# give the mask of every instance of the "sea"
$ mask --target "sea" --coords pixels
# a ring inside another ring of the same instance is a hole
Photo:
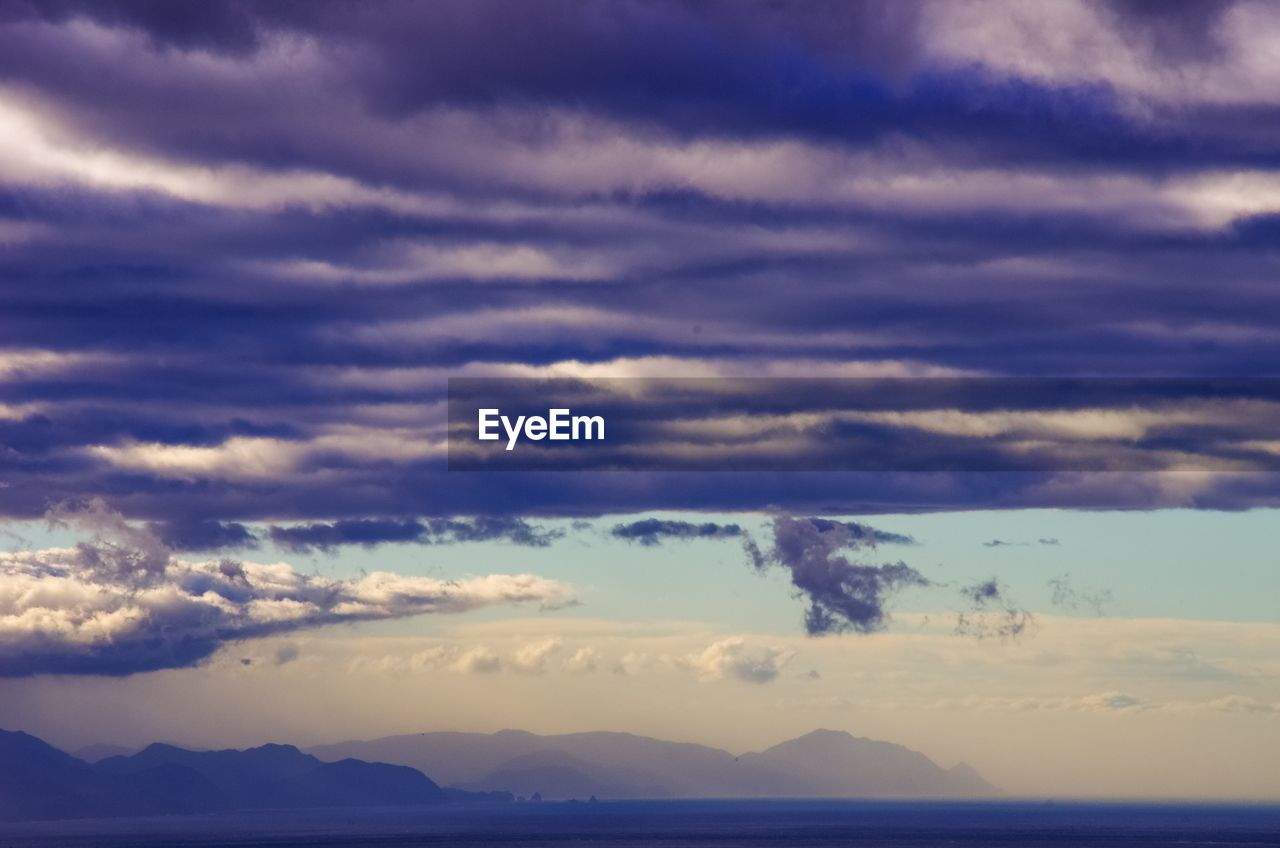
[[[1074,846],[1280,846],[1280,806],[1026,801],[977,802],[795,801],[616,801],[446,805],[436,807],[372,809],[0,824],[0,848],[139,848],[146,846],[324,846],[328,848],[433,846],[542,848],[548,846],[630,848],[634,846],[746,848],[853,846],[899,848],[978,848],[988,846],[1067,848]]]

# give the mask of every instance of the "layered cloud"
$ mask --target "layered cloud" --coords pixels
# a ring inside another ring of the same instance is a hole
[[[712,522],[695,523],[679,520],[666,520],[654,518],[648,518],[626,523],[617,524],[609,531],[613,537],[647,546],[655,546],[668,539],[677,540],[708,540],[743,537],[745,531],[737,524],[719,524]]]
[[[1277,109],[1274,17],[1262,2],[1181,4],[1154,14],[1131,2],[1061,2],[1032,14],[1015,3],[657,3],[593,9],[572,1],[513,10],[499,3],[251,4],[230,0],[165,12],[143,2],[8,4],[0,24],[0,307],[7,320],[0,372],[0,514],[33,518],[50,503],[100,494],[183,550],[252,549],[247,525],[269,523],[306,550],[414,536],[424,519],[458,515],[601,514],[664,508],[779,509],[794,513],[1021,506],[1247,506],[1278,503],[1273,474],[1129,475],[1120,482],[1067,473],[937,480],[908,475],[666,478],[454,475],[445,472],[444,379],[453,376],[842,376],[1263,374],[1280,353],[1271,253],[1280,195],[1272,138]],[[1070,420],[1023,408],[833,422],[871,434],[894,426],[924,447],[1002,432],[1028,440],[1093,427],[1117,443],[1153,432],[1141,415]],[[1217,420],[1181,419],[1167,453],[1215,448]],[[1253,463],[1274,453],[1273,436],[1228,446]],[[801,428],[778,408],[777,435]]]
[[[544,548],[563,535],[563,531],[542,529],[518,518],[502,516],[483,516],[470,519],[433,519],[426,521],[407,519],[359,519],[286,526],[270,526],[268,536],[274,544],[291,551],[331,550],[344,545],[372,547],[385,543],[449,544],[461,542],[505,541],[513,544]]]
[[[356,640],[321,632],[308,636],[296,675],[333,667],[339,673],[410,675],[478,671],[467,656],[493,658],[487,665],[514,686],[536,686],[521,661],[542,655],[541,671],[563,686],[591,686],[603,697],[620,700],[631,697],[612,676],[581,673],[624,667],[640,688],[703,684],[709,690],[733,692],[737,683],[768,683],[788,697],[844,698],[844,702],[805,702],[804,709],[847,709],[859,703],[875,710],[1056,711],[1118,716],[1147,710],[1190,717],[1198,711],[1269,716],[1280,694],[1275,683],[1277,626],[1273,624],[1167,619],[1085,619],[1044,614],[1026,638],[989,643],[955,638],[951,622],[935,615],[899,613],[901,626],[868,639],[811,639],[800,633],[748,635],[718,631],[699,621],[609,621],[551,616],[487,622],[478,618],[458,619],[446,637],[372,637]],[[765,722],[778,720],[772,700],[759,715]],[[688,705],[679,699],[663,707],[678,711]],[[266,641],[260,655],[269,660],[274,645]]]

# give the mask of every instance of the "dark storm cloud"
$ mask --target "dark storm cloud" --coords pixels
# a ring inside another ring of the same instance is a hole
[[[883,544],[912,545],[916,543],[915,539],[908,535],[885,531],[857,522],[840,522],[827,519],[813,517],[804,520],[814,527],[820,532],[824,533],[835,530],[848,534],[850,540],[860,545],[871,546]]]
[[[205,50],[243,61],[287,38],[311,39],[342,55],[346,65],[341,83],[376,111],[399,117],[442,105],[486,107],[502,101],[538,104],[574,103],[596,111],[710,127],[727,124],[751,131],[762,122],[778,125],[854,126],[847,112],[868,98],[878,111],[890,109],[880,77],[898,78],[917,62],[918,5],[819,1],[796,3],[669,2],[598,5],[576,1],[512,5],[494,1],[436,3],[428,14],[414,2],[248,3],[233,0],[193,7],[145,2],[6,3],[11,23],[41,21],[64,25],[79,20],[142,36],[155,50]],[[70,90],[90,84],[72,71],[43,63],[52,78]]]
[[[181,49],[197,47],[242,53],[253,49],[258,43],[257,25],[247,4],[238,3],[180,4],[159,3],[148,0],[128,0],[97,3],[56,0],[36,3],[25,0],[8,0],[3,5],[3,17],[11,20],[29,17],[60,23],[79,17],[85,17],[108,26],[136,27],[143,30],[159,44]]]
[[[504,541],[514,544],[532,547],[546,547],[565,534],[563,530],[550,529],[534,525],[522,519],[509,516],[479,516],[471,519],[430,519],[427,524],[433,543]]]
[[[1053,86],[1026,79],[1011,81],[967,67],[950,67],[943,74],[929,55],[928,2],[664,2],[595,6],[578,1],[519,5],[487,1],[435,3],[429,15],[414,3],[211,3],[190,11],[149,3],[10,4],[10,28],[25,34],[38,22],[63,27],[86,20],[168,57],[206,50],[228,61],[251,62],[301,41],[344,61],[340,71],[322,60],[309,80],[284,76],[282,94],[314,100],[316,76],[375,115],[398,121],[438,108],[565,107],[680,133],[738,137],[795,134],[865,145],[907,131],[970,158],[983,144],[998,145],[1007,159],[1083,158],[1137,162],[1136,152],[1167,163],[1194,152],[1180,136],[1161,134],[1116,115],[1116,99],[1106,86]],[[415,169],[403,149],[335,127],[325,138],[303,139],[299,127],[268,120],[248,127],[251,108],[268,95],[252,90],[249,80],[150,77],[129,64],[118,70],[129,84],[108,95],[112,114],[93,102],[95,51],[88,51],[77,68],[43,56],[44,37],[26,37],[7,44],[11,74],[35,75],[60,94],[85,101],[84,118],[95,131],[137,143],[178,147],[215,160],[277,161],[286,142],[297,162],[382,178],[408,179]],[[1153,46],[1150,61],[1171,64],[1185,57],[1222,9],[1202,10],[1191,4],[1173,13],[1149,14],[1136,2],[1100,6],[1106,19]],[[201,93],[220,117],[247,125],[233,143],[217,132],[195,132],[157,111],[160,104],[183,113],[197,106],[181,97],[191,90]],[[384,155],[360,159],[352,148],[373,143]],[[149,105],[132,94],[141,89]]]
[[[666,520],[650,518],[615,525],[610,532],[614,537],[646,546],[656,546],[665,539],[685,540],[737,538],[743,536],[744,530],[737,524],[720,524],[712,522],[697,523],[675,520]]]
[[[1246,508],[1278,501],[1270,476],[1212,476],[1191,487],[1132,472],[1117,481],[1009,463],[988,470],[1018,473],[900,475],[901,456],[952,456],[964,438],[863,422],[809,430],[878,463],[872,475],[822,476],[820,437],[806,448],[814,475],[463,475],[443,471],[443,381],[459,374],[642,373],[670,375],[953,374],[1263,375],[1280,356],[1273,248],[1280,212],[1272,197],[1280,90],[1251,59],[1265,36],[1248,4],[1081,3],[1026,23],[1025,37],[998,30],[1017,5],[980,22],[959,20],[969,3],[582,3],[0,2],[0,514],[38,518],[50,504],[99,496],[180,548],[250,547],[248,525],[269,521],[301,547],[496,538],[537,545],[549,537],[517,528],[430,526],[451,516],[578,516],[684,508],[842,514],[1018,506]],[[1136,447],[1257,466],[1267,455],[1257,412],[1233,417],[1232,442],[1218,424],[1163,422]],[[1103,63],[1027,53],[1039,26],[1082,44],[1121,34]],[[652,427],[680,421],[670,401],[648,410]],[[781,393],[773,411],[821,406]],[[794,432],[782,425],[766,434],[782,445]],[[700,450],[734,443],[707,435]]]
[[[272,525],[267,532],[273,544],[294,552],[329,551],[345,545],[369,547],[387,543],[447,544],[466,542],[503,541],[523,546],[544,547],[563,535],[562,531],[545,529],[518,518],[502,516],[482,516],[470,519],[431,519],[424,521],[409,519],[357,519],[287,526]]]
[[[329,551],[344,545],[358,545],[369,547],[385,543],[423,541],[426,531],[425,526],[418,521],[404,520],[359,519],[291,526],[273,526],[267,531],[271,541],[279,547],[296,552],[307,552],[313,550]]]
[[[810,605],[804,617],[805,630],[812,636],[847,631],[867,633],[883,629],[887,622],[886,602],[892,594],[906,587],[927,587],[932,583],[919,572],[902,562],[872,565],[855,562],[850,556],[871,544],[846,523],[779,516],[773,519],[773,542],[771,552],[760,561],[764,567],[775,565],[787,569],[798,595]]]
[[[1224,48],[1217,30],[1223,16],[1233,5],[1232,0],[1099,0],[1100,4],[1112,13],[1117,24],[1127,33],[1147,42],[1157,54],[1169,61],[1208,60],[1220,55]]]
[[[215,550],[257,547],[259,539],[245,525],[234,522],[221,522],[209,520],[175,520],[150,524],[148,529],[173,551],[211,551]]]

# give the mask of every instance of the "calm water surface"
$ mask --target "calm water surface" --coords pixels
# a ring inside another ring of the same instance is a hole
[[[1066,848],[1070,846],[1280,846],[1280,807],[1152,804],[848,802],[809,801],[640,801],[628,802],[469,805],[428,808],[92,821],[0,825],[0,848],[59,848],[169,846],[461,846],[558,846],[628,848],[632,846],[806,847],[837,846],[892,846],[896,848],[1006,846]]]

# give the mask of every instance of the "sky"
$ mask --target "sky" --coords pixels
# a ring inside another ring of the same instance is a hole
[[[1280,798],[1280,615],[1274,532],[1280,501],[1276,231],[1280,216],[1280,16],[1265,2],[1107,0],[894,2],[219,2],[188,4],[0,1],[0,722],[64,745],[316,743],[424,730],[624,730],[751,751],[822,726],[910,745],[948,766],[963,759],[1013,794]],[[648,453],[595,453],[597,467],[510,472],[450,470],[449,379],[569,379],[606,393],[643,436]],[[854,385],[875,394],[875,409],[831,396]]]

